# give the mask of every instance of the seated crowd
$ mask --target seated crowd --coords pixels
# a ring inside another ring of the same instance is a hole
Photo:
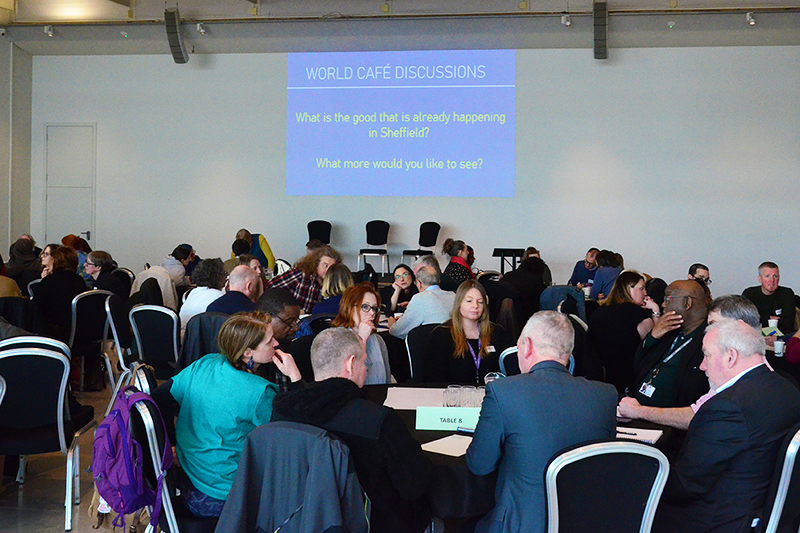
[[[310,241],[307,254],[284,270],[263,236],[243,229],[237,233],[231,259],[199,259],[190,244],[180,244],[161,262],[136,275],[132,287],[127,273],[118,277],[113,257],[72,234],[40,251],[28,234],[13,243],[0,276],[0,298],[30,297],[42,314],[46,330],[35,332],[66,341],[69,335],[72,298],[92,288],[110,291],[132,305],[148,302],[150,286],[160,304],[179,312],[182,335],[188,323],[210,312],[226,315],[216,337],[220,352],[203,355],[161,384],[153,395],[163,412],[182,475],[181,500],[199,517],[219,517],[232,485],[246,437],[258,425],[281,419],[324,428],[348,445],[360,483],[371,502],[371,529],[382,532],[436,531],[431,501],[440,469],[434,468],[395,410],[367,400],[361,387],[409,381],[431,384],[486,385],[480,418],[465,458],[468,469],[479,477],[497,472],[493,509],[465,523],[467,531],[545,532],[544,470],[554,453],[579,443],[615,437],[617,418],[643,420],[675,429],[674,459],[654,524],[654,531],[745,531],[758,526],[782,438],[800,423],[800,395],[796,373],[772,368],[766,358],[767,349],[783,350],[785,362],[800,369],[800,336],[796,324],[794,292],[779,285],[779,267],[771,261],[759,265],[757,286],[711,300],[709,267],[698,263],[690,267],[687,277],[670,283],[624,268],[621,254],[591,247],[563,287],[552,287],[552,273],[535,248],[528,249],[519,267],[503,276],[484,276],[472,267],[475,252],[461,240],[446,239],[442,252],[449,260],[443,271],[434,255],[421,256],[412,265],[398,264],[385,286],[365,272],[352,273],[332,246]],[[427,336],[413,369],[405,342],[424,327]],[[501,373],[500,354],[515,346],[508,376],[490,381],[485,375]]]

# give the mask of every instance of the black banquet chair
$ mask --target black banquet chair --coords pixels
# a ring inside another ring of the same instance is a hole
[[[80,504],[80,479],[79,438],[96,425],[93,407],[83,406],[72,415],[68,409],[67,391],[70,361],[64,353],[37,348],[13,348],[0,351],[0,375],[5,381],[7,388],[0,409],[0,455],[16,455],[25,456],[60,451],[66,458],[65,531],[71,531],[73,505]],[[20,468],[24,469],[25,461],[21,456]]]
[[[415,260],[423,255],[433,255],[441,226],[436,222],[428,221],[421,224],[418,243],[419,249],[413,249],[403,250],[401,257],[401,263],[405,263],[405,256],[413,256]]]
[[[106,339],[107,316],[105,306],[107,298],[114,294],[109,291],[95,289],[76,295],[72,301],[72,313],[69,346],[73,356],[80,356],[80,390],[84,391],[85,379],[85,365],[87,357],[102,357],[105,361],[110,385],[113,389],[115,383],[110,360],[104,349],[104,343]]]
[[[162,380],[171,378],[177,371],[177,364],[179,356],[179,341],[180,323],[177,314],[169,308],[155,305],[141,305],[133,308],[128,315],[133,330],[139,361],[154,367],[156,379]]]
[[[158,482],[157,472],[162,472],[162,452],[167,441],[165,425],[160,412],[153,403],[145,401],[137,401],[131,410],[130,422],[131,436],[142,446],[145,481],[151,489],[155,490]],[[178,499],[178,475],[177,466],[169,469],[162,482],[163,486],[162,508],[158,528],[165,533],[213,533],[218,522],[218,518],[200,518],[193,515]]]
[[[432,332],[439,324],[426,324],[414,328],[410,330],[406,338],[406,348],[409,360],[411,382],[419,383],[424,382],[426,374],[424,362],[429,339]]]
[[[307,225],[309,240],[318,240],[325,244],[330,244],[332,225],[330,222],[322,220],[309,221]]]
[[[581,533],[590,532],[649,533],[660,497],[667,480],[669,465],[666,456],[656,448],[641,443],[626,441],[608,441],[575,446],[557,454],[551,459],[545,473],[545,481],[547,516],[547,533]]]
[[[381,258],[381,273],[385,275],[388,271],[389,267],[388,254],[388,235],[390,228],[390,223],[382,220],[374,220],[366,223],[366,241],[368,248],[360,249],[358,257],[357,270],[361,270],[361,261],[363,260],[366,267],[366,256],[377,256]]]

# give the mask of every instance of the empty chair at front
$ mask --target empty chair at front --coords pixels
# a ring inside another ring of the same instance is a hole
[[[154,367],[156,378],[160,380],[171,378],[176,372],[176,368],[179,355],[179,334],[180,328],[178,315],[169,308],[152,305],[144,305],[133,308],[129,316],[134,335],[139,360]]]
[[[403,250],[401,257],[401,263],[405,263],[405,256],[413,256],[415,259],[424,255],[433,255],[441,226],[437,223],[432,221],[421,223],[418,244],[420,248],[418,249],[413,249]]]
[[[381,220],[374,220],[366,223],[366,238],[367,248],[360,249],[358,259],[357,269],[361,270],[361,263],[362,259],[366,263],[366,256],[379,256],[381,259],[381,273],[386,274],[389,268],[388,255],[388,236],[390,225],[388,222]]]
[[[323,429],[292,422],[274,422],[257,427],[247,437],[234,482],[215,533],[236,533],[244,531],[278,531],[282,533],[329,532],[342,532],[357,533],[369,531],[369,514],[368,503],[357,479],[347,446],[341,441],[333,438]]]
[[[588,532],[629,533],[649,533],[657,506],[669,472],[668,459],[656,448],[640,443],[625,441],[610,441],[573,447],[552,457],[545,474],[548,533],[584,533]]]

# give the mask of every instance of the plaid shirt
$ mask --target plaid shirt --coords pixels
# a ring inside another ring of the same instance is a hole
[[[310,275],[304,274],[300,269],[292,268],[283,274],[272,279],[267,283],[266,288],[284,288],[290,290],[305,313],[310,314],[315,304],[321,300],[321,287],[315,275]]]

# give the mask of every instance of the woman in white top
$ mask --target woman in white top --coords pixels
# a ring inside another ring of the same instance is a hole
[[[222,289],[225,285],[227,277],[221,258],[201,260],[193,272],[192,281],[196,285],[188,294],[180,309],[181,334],[183,335],[187,323],[193,316],[205,312],[208,305],[223,295]]]

